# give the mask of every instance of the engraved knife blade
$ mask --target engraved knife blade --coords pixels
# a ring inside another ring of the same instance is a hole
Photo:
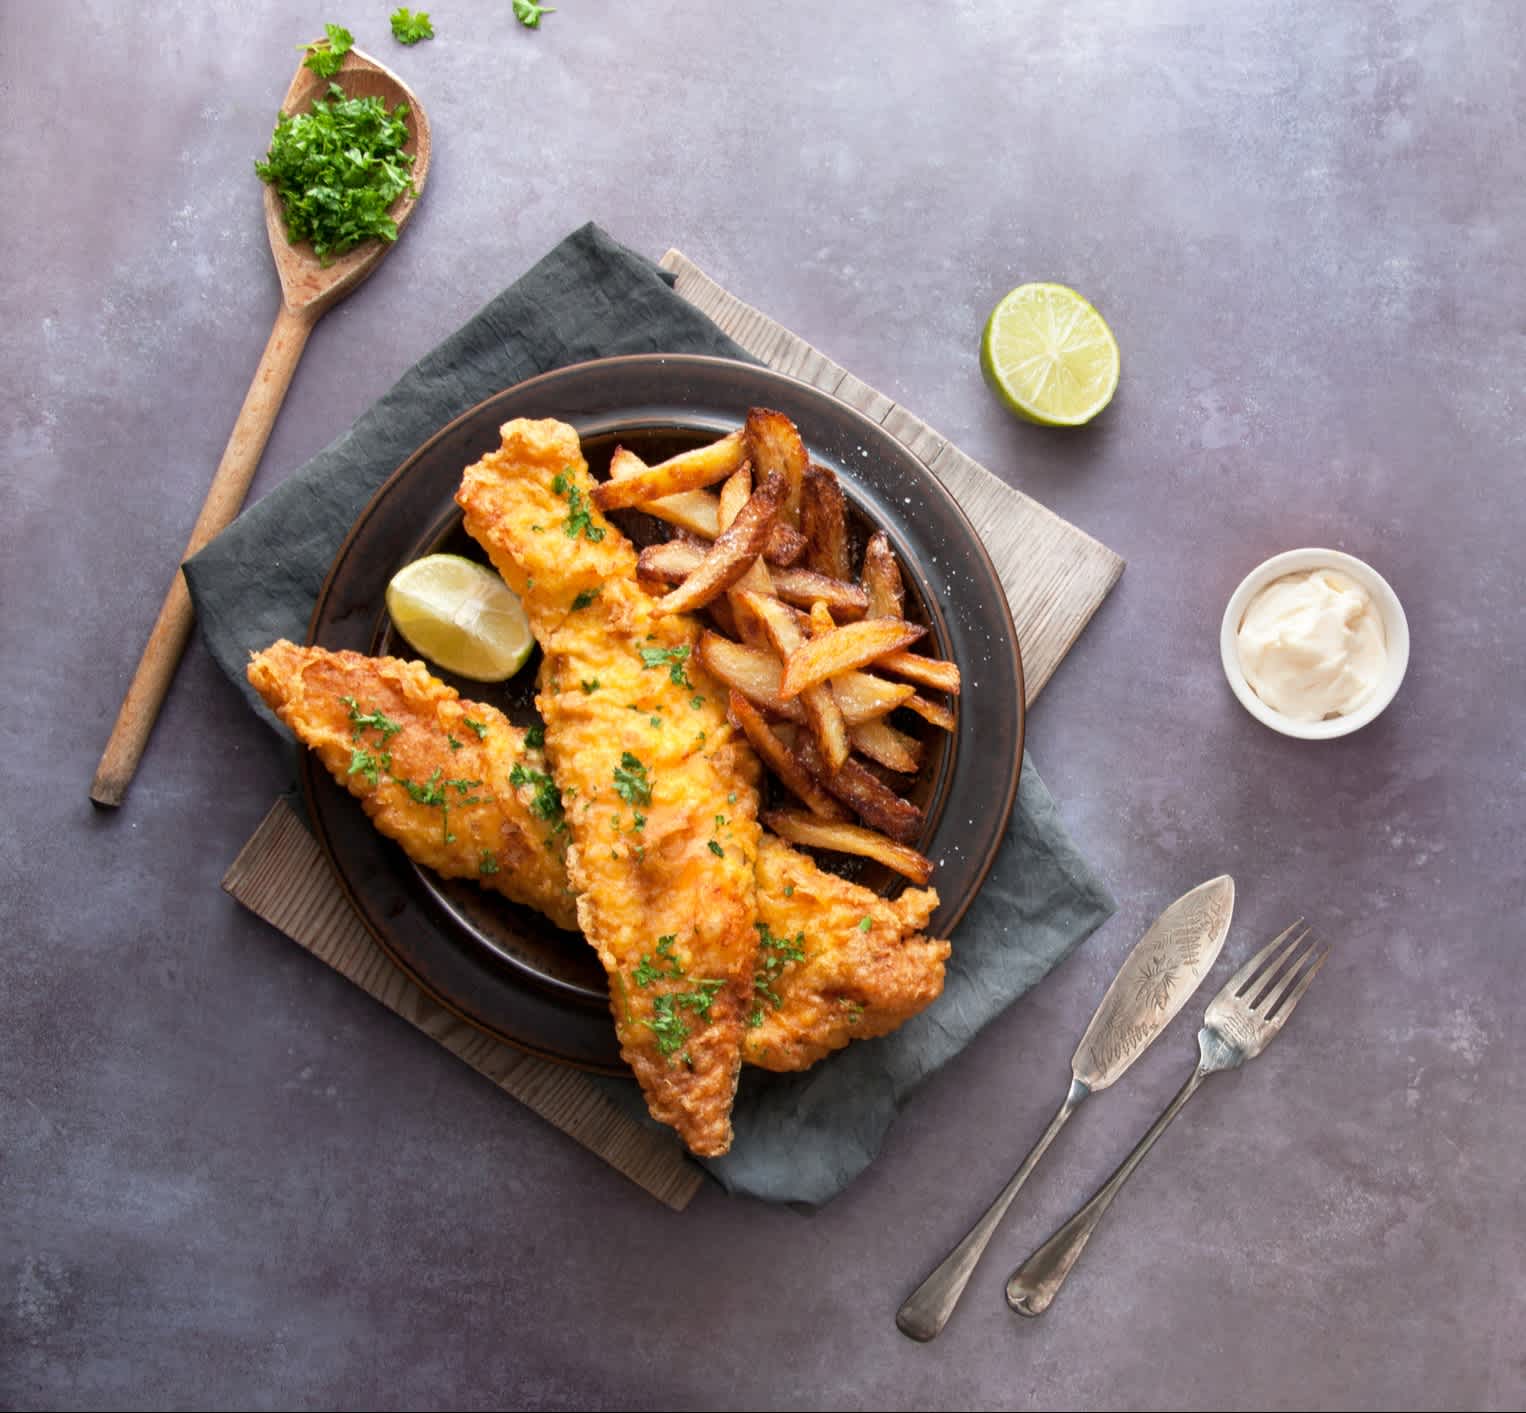
[[[1232,877],[1223,874],[1200,885],[1174,902],[1159,916],[1124,961],[1094,1015],[1072,1058],[1074,1078],[1094,1093],[1116,1082],[1180,1011],[1212,967],[1228,933],[1236,896]]]

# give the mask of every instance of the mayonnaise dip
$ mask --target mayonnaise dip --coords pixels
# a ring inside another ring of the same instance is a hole
[[[1344,574],[1329,568],[1284,575],[1259,591],[1245,610],[1237,635],[1238,660],[1245,677],[1255,694],[1274,710],[1296,721],[1310,722],[1354,712],[1372,695],[1382,676],[1388,650],[1381,614],[1366,589]]]

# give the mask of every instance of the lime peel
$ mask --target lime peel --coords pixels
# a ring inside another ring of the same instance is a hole
[[[456,554],[432,554],[408,564],[393,576],[386,590],[386,605],[394,625],[411,648],[440,668],[475,682],[504,681],[522,669],[535,645],[521,601],[491,568]]]

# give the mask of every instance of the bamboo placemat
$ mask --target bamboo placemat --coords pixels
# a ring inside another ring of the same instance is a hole
[[[395,968],[348,905],[318,846],[294,810],[278,800],[227,872],[222,885],[237,900],[676,1211],[684,1208],[704,1179],[670,1136],[646,1128],[616,1109],[585,1074],[526,1053],[475,1030],[429,998]],[[670,249],[659,263],[676,276],[676,291],[715,321],[735,341],[770,367],[818,386],[878,422],[923,460],[952,492],[982,536],[1005,587],[1022,651],[1027,698],[1030,705],[1123,571],[1123,560],[1091,537],[1004,483],[906,410],[719,285],[678,251]]]

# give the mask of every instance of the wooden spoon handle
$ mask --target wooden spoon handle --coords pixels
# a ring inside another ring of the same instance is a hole
[[[181,561],[187,560],[231,522],[241,507],[317,315],[309,310],[294,312],[282,306]],[[182,572],[177,568],[99,763],[89,795],[99,805],[118,807],[130,784],[189,637],[194,614]]]

